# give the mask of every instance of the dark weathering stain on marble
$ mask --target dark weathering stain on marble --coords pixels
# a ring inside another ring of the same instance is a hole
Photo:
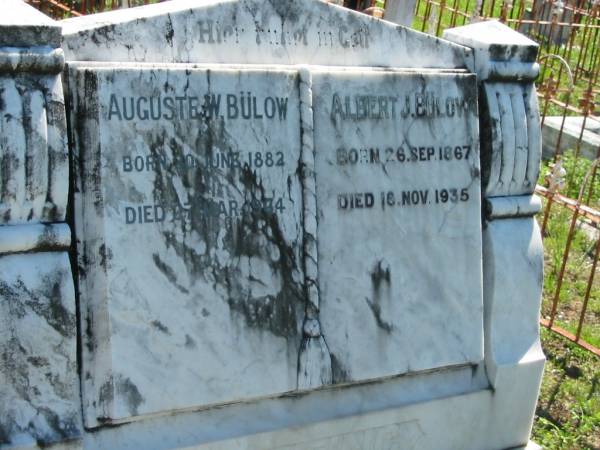
[[[59,270],[42,277],[39,288],[28,286],[19,278],[12,283],[0,282],[0,295],[8,312],[8,316],[0,319],[8,327],[10,338],[0,345],[0,370],[1,376],[17,398],[28,405],[26,412],[17,422],[11,412],[11,405],[7,405],[9,414],[1,419],[0,432],[0,445],[11,443],[12,437],[25,434],[33,437],[42,449],[54,442],[77,437],[80,433],[76,417],[76,411],[62,411],[60,415],[49,406],[46,397],[50,396],[55,400],[49,404],[74,401],[75,393],[68,381],[60,371],[64,362],[50,361],[47,356],[32,353],[27,344],[21,342],[19,338],[19,321],[28,315],[34,314],[41,318],[61,336],[72,339],[75,332],[75,316],[63,307],[60,285],[63,280],[64,273]],[[45,393],[45,397],[39,396],[42,388]],[[40,418],[47,425],[40,427]],[[39,381],[32,385],[34,379]]]
[[[109,24],[87,32],[89,38],[94,44],[99,45],[103,45],[107,42],[118,42],[117,37],[118,37],[115,24]],[[85,38],[82,36],[82,42],[85,42]]]
[[[181,292],[185,294],[189,294],[189,290],[178,283],[177,279],[177,275],[174,269],[161,259],[158,253],[153,253],[153,260],[155,265],[165,276],[170,283],[174,286]]]
[[[351,381],[351,375],[349,371],[345,368],[340,360],[332,353],[330,354],[331,358],[332,378],[333,384],[337,384],[346,382]]]
[[[380,329],[387,333],[391,333],[394,329],[394,325],[385,320],[381,305],[382,301],[390,301],[391,274],[391,270],[388,264],[385,260],[379,260],[370,274],[372,286],[373,298],[374,299],[364,298],[374,318],[375,322]]]
[[[171,333],[168,327],[158,320],[153,320],[151,323],[152,326],[159,331],[165,334],[170,335],[171,335]]]
[[[7,426],[6,428],[1,422],[0,424],[0,445],[9,444],[10,444],[11,439],[10,438],[10,434],[11,434]]]
[[[137,387],[129,378],[125,377],[118,377],[116,384],[116,390],[118,395],[125,400],[129,410],[132,415],[137,415],[139,406],[144,402],[144,399],[140,393]]]
[[[294,249],[286,243],[277,214],[260,210],[244,216],[234,229],[233,244],[232,248],[234,257],[243,255],[249,257],[256,257],[267,261],[271,267],[272,273],[280,273],[284,285],[276,296],[269,295],[258,297],[251,296],[244,299],[243,295],[244,287],[230,270],[225,279],[228,288],[229,296],[228,302],[231,309],[240,313],[244,316],[248,325],[261,328],[266,327],[277,336],[285,337],[296,335],[298,328],[298,320],[296,308],[303,303],[301,285],[293,280],[292,273],[297,267]],[[251,192],[253,196],[264,198],[266,194],[260,181],[255,173],[246,168],[240,175],[240,180],[247,192]],[[262,238],[266,239],[267,243],[277,249],[279,256],[278,260],[274,261],[266,250]]]
[[[197,345],[195,341],[192,337],[187,334],[185,336],[185,344],[184,344],[187,349],[193,349],[197,348]]]
[[[241,316],[248,327],[260,329],[285,338],[294,338],[298,336],[304,309],[303,290],[301,283],[294,280],[293,273],[299,270],[296,248],[300,243],[287,243],[276,212],[262,208],[249,208],[227,223],[222,216],[207,214],[208,210],[219,210],[218,199],[237,199],[242,202],[263,202],[270,194],[257,174],[246,166],[213,169],[204,163],[213,157],[214,152],[226,153],[238,147],[229,134],[222,119],[205,118],[193,123],[179,122],[174,124],[175,132],[167,133],[165,129],[146,134],[144,138],[152,155],[159,159],[167,148],[175,160],[185,158],[184,148],[191,147],[197,163],[192,167],[176,164],[161,166],[155,173],[153,195],[155,204],[168,205],[182,205],[181,190],[176,189],[173,179],[178,179],[187,194],[187,221],[182,220],[161,224],[161,231],[166,246],[172,249],[183,262],[192,280],[212,285],[216,292],[226,292],[226,300],[232,315]],[[244,274],[240,265],[242,260],[250,261],[258,259],[270,266],[272,278],[260,280]],[[281,287],[277,293],[256,296],[251,285],[267,284],[278,278]],[[155,255],[155,264],[171,283],[175,283],[174,273]],[[217,253],[228,253],[228,258],[218,258]],[[202,240],[204,246],[198,247],[198,237]]]
[[[100,260],[99,264],[105,271],[108,270],[108,264],[112,259],[113,255],[111,249],[107,247],[105,243],[101,244],[98,250],[99,256],[100,256]]]
[[[11,303],[11,308],[17,317],[24,317],[29,309],[44,318],[46,322],[62,336],[67,337],[73,337],[76,332],[76,315],[63,306],[63,297],[62,286],[65,282],[65,277],[70,275],[66,274],[61,270],[57,270],[51,273],[44,275],[38,288],[28,287],[20,278],[12,284],[0,281],[0,296],[6,301]]]
[[[384,320],[382,316],[381,306],[379,304],[372,301],[368,298],[364,298],[371,311],[378,327],[387,333],[391,333],[393,331],[394,327],[392,324]]]
[[[170,14],[167,14],[166,30],[165,37],[165,38],[167,42],[170,47],[173,47],[173,40],[175,32]]]
[[[124,377],[120,375],[107,380],[100,388],[99,395],[99,403],[106,405],[112,403],[117,396],[127,407],[128,412],[132,415],[138,415],[139,406],[145,401],[139,390],[129,377]],[[100,419],[110,420],[110,417],[105,417]]]
[[[391,282],[391,272],[388,264],[383,259],[377,262],[375,267],[371,273],[371,278],[373,289],[376,295],[378,295],[384,285],[390,286]]]

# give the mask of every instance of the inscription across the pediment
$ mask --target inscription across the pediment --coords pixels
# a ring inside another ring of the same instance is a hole
[[[137,9],[135,14],[124,10],[102,14],[102,18],[86,17],[63,21],[64,46],[68,61],[96,61],[246,64],[301,64],[376,67],[415,67],[448,69],[467,68],[472,62],[472,53],[467,48],[355,12],[318,0],[311,1],[281,0],[274,1],[252,0],[239,0],[220,3],[173,1],[160,5],[150,5]]]
[[[249,39],[255,42],[257,46],[302,46],[349,49],[355,48],[368,49],[370,44],[368,27],[349,27],[342,24],[335,28],[324,27],[313,30],[309,30],[301,24],[289,24],[285,23],[280,27],[265,28],[257,25],[249,28],[232,25],[224,25],[215,20],[199,20],[197,25],[198,29],[198,43],[203,44],[239,44]]]

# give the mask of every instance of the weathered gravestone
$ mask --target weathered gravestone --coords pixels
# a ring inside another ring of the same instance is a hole
[[[532,196],[540,158],[538,112],[534,88],[536,44],[499,24],[485,23],[452,30],[441,40],[318,1],[239,1],[203,2],[180,1],[62,21],[67,112],[72,165],[72,215],[78,288],[83,448],[313,449],[470,448],[506,449],[527,444],[543,363],[537,326],[542,269],[541,244],[534,218],[540,203]],[[11,431],[4,440],[13,445]]]

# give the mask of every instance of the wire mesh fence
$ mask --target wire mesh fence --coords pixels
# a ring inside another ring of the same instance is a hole
[[[25,0],[30,4],[48,15],[57,19],[61,19],[71,17],[75,17],[88,14],[108,11],[121,8],[140,6],[151,3],[156,3],[163,0],[71,0]]]

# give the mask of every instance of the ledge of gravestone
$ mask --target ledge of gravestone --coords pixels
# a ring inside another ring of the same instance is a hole
[[[595,159],[597,155],[597,151],[600,145],[600,122],[590,117],[588,117],[585,123],[585,127],[582,132],[582,126],[584,125],[582,116],[564,118],[564,126],[562,116],[546,116],[542,128],[543,159],[550,159],[554,157],[560,134],[560,154],[564,153],[569,150],[575,151],[579,147],[579,155],[591,160]],[[559,133],[562,126],[562,134]]]
[[[61,41],[61,26],[56,22],[36,9],[20,0],[2,0],[2,13],[0,16],[0,47],[24,47],[47,46],[54,48],[60,47]]]
[[[491,20],[467,25],[443,31],[443,38],[455,43],[471,48],[474,53],[475,65],[474,69],[480,81],[491,80],[512,80],[533,81],[539,75],[539,67],[536,61],[539,45],[524,35],[495,20]]]
[[[537,56],[538,44],[524,35],[515,31],[509,27],[495,20],[491,20],[449,29],[444,32],[444,37],[452,41],[474,49],[476,53],[481,52],[485,52],[488,58],[496,61],[535,62]]]

